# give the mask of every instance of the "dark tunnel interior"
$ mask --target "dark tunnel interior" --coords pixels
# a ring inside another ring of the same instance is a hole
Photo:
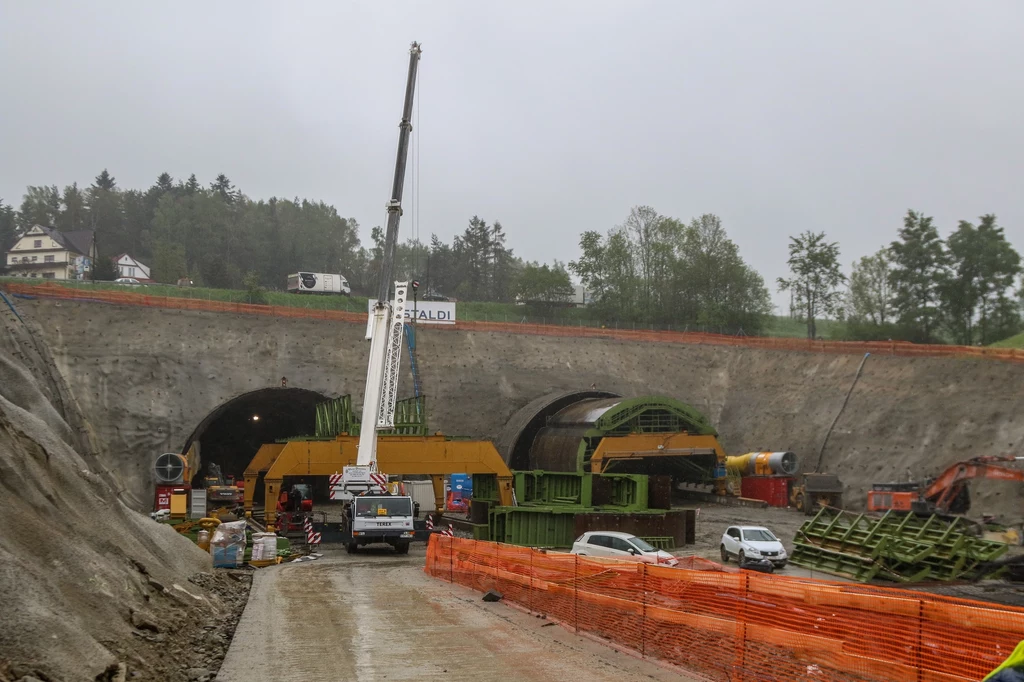
[[[240,480],[245,469],[261,445],[285,438],[313,434],[315,430],[315,404],[328,399],[318,392],[297,388],[267,388],[243,394],[221,405],[206,417],[187,440],[181,452],[186,452],[193,442],[199,441],[200,466],[193,474],[192,485],[201,487],[202,477],[207,474],[207,465],[212,462],[219,465],[223,474]]]

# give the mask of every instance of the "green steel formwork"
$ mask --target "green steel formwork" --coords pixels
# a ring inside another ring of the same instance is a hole
[[[471,528],[473,539],[481,541],[490,541],[490,529],[489,524],[467,524]]]
[[[518,505],[573,506],[583,509],[613,509],[619,511],[646,511],[649,507],[649,476],[642,474],[584,474],[565,472],[537,471],[513,471],[515,497]],[[479,497],[476,493],[477,478],[474,478],[474,497]],[[490,489],[486,488],[484,495],[490,495]]]
[[[912,582],[924,580],[954,580],[979,571],[984,563],[995,560],[1009,549],[1005,544],[988,541],[969,535],[960,519],[947,521],[937,516],[923,517],[892,511],[886,512],[881,518],[825,508],[804,524],[797,533],[791,562],[804,567],[828,572],[864,581],[877,577],[902,582]]]
[[[428,436],[426,396],[421,395],[401,400],[396,402],[394,420],[394,428],[378,431],[382,434]]]
[[[593,476],[592,490],[592,500],[599,509],[612,508],[622,511],[645,511],[649,509],[649,476],[642,474],[599,474]],[[602,486],[608,486],[611,494],[607,496],[599,494]]]
[[[497,474],[472,474],[473,488],[473,499],[496,504],[500,502],[498,489]]]
[[[649,476],[641,474],[599,474],[539,471],[513,471],[513,495],[516,507],[499,507],[497,477],[493,474],[473,474],[473,502],[486,502],[489,506],[488,521],[490,539],[511,544],[545,547],[566,547],[571,545],[575,535],[574,528],[576,515],[605,513],[623,516],[656,513],[649,509]],[[661,540],[662,536],[654,536],[655,540]]]
[[[570,506],[591,506],[591,480],[589,474],[583,474],[558,472],[539,471],[513,471],[515,496],[519,505]],[[474,479],[474,493],[476,483]]]
[[[554,548],[571,546],[575,538],[574,528],[576,510],[569,508],[547,507],[499,507],[491,510],[490,523],[490,540],[508,544]]]
[[[358,425],[353,417],[351,395],[345,395],[334,399],[319,403],[315,407],[316,412],[315,431],[315,436],[319,438],[332,438],[344,433],[353,434],[353,428],[358,429]]]
[[[315,437],[323,439],[335,437],[342,434],[358,436],[360,432],[360,423],[354,412],[351,396],[347,395],[316,404]],[[380,430],[379,434],[428,436],[428,428],[425,396],[417,396],[395,402],[394,428]]]
[[[660,396],[647,396],[623,400],[613,409],[606,412],[593,423],[593,428],[605,435],[626,435],[630,433],[668,433],[686,431],[695,435],[717,435],[717,432],[706,417],[690,405],[674,399]]]
[[[626,532],[645,538],[656,546],[669,548],[693,541],[693,526],[692,511],[676,510],[625,511],[612,509],[548,506],[521,506],[517,507],[491,507],[489,515],[490,539],[509,544],[567,549],[581,533],[592,531],[615,531]]]

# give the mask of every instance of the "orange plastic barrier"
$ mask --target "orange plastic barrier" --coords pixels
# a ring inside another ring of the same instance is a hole
[[[614,644],[717,680],[812,680],[874,682],[973,682],[981,679],[1004,660],[1024,636],[1024,610],[910,591],[737,571],[683,569],[533,550],[529,548],[433,535],[429,542],[425,570],[429,575],[480,591],[497,590],[510,602],[555,620],[568,629],[602,638]]]
[[[916,344],[905,342],[864,342],[818,341],[788,338],[732,336],[707,333],[598,328],[594,327],[467,321],[460,321],[453,325],[433,325],[432,329],[443,331],[456,330],[584,338],[597,338],[651,342],[732,346],[770,350],[862,355],[866,353],[912,357],[970,357],[1024,363],[1024,350],[950,345]],[[90,290],[73,288],[51,283],[36,285],[17,282],[0,285],[11,293],[48,298],[188,310],[266,315],[280,317],[330,320],[366,324],[366,313],[237,303],[182,297],[151,296],[131,291]]]

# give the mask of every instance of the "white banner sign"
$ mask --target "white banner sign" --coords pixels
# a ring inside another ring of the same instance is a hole
[[[454,324],[456,320],[456,302],[427,301],[418,301],[415,305],[416,324]],[[412,301],[406,301],[405,317],[407,322],[412,322],[414,314],[414,306]],[[368,299],[368,313],[371,314],[377,299]]]

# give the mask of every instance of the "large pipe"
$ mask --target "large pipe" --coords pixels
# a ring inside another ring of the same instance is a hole
[[[726,469],[728,474],[736,476],[765,475],[794,475],[798,469],[798,462],[796,456],[793,452],[753,452],[742,455],[726,457]]]

